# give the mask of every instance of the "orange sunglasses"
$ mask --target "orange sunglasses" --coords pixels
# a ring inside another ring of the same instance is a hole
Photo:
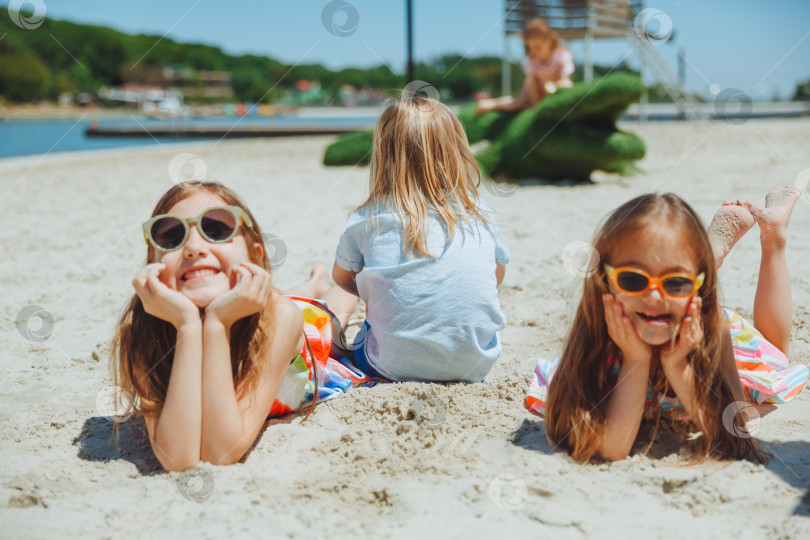
[[[617,289],[628,294],[641,294],[655,287],[664,295],[673,298],[681,299],[692,296],[704,284],[705,274],[701,273],[697,276],[680,273],[672,273],[656,278],[637,268],[627,267],[615,268],[605,263],[606,273]]]

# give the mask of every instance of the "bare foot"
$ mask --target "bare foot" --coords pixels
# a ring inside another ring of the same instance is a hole
[[[791,186],[774,187],[767,195],[764,208],[755,206],[752,212],[760,228],[762,245],[780,248],[784,247],[787,237],[787,226],[794,207],[802,192],[799,188]]]
[[[314,265],[311,272],[310,278],[305,282],[288,289],[284,291],[284,294],[290,296],[301,296],[313,299],[320,299],[330,288],[330,275],[328,269],[322,265]]]
[[[724,259],[736,243],[752,228],[756,221],[750,210],[754,205],[749,201],[734,200],[732,201],[725,201],[714,217],[708,229],[709,237],[715,256],[717,269],[721,266]]]
[[[313,266],[308,284],[309,285],[314,294],[313,298],[320,298],[330,289],[330,275],[328,269],[322,265],[317,264]]]

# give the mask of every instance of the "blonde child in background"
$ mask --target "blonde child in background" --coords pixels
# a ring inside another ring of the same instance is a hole
[[[746,430],[747,403],[784,403],[797,395],[808,381],[808,368],[802,364],[789,368],[787,355],[792,324],[792,301],[785,249],[788,220],[800,193],[795,187],[776,188],[768,194],[764,208],[746,201],[725,202],[707,231],[692,208],[676,195],[643,195],[614,210],[595,237],[594,248],[601,259],[593,274],[585,278],[583,294],[560,359],[541,360],[536,367],[526,403],[531,411],[544,415],[548,437],[579,461],[600,458],[613,461],[625,458],[633,447],[643,416],[659,420],[663,416],[676,421],[673,425],[700,435],[689,442],[694,459],[707,458],[765,460],[767,456]],[[759,278],[754,304],[754,325],[719,303],[717,269],[728,252],[756,222],[760,226],[762,253]]]
[[[509,112],[524,110],[541,102],[546,95],[555,92],[557,88],[570,88],[573,84],[570,77],[574,72],[573,57],[570,50],[560,44],[556,32],[540,17],[527,22],[522,34],[524,45],[528,60],[524,69],[525,79],[521,91],[517,97],[505,96],[496,99],[487,97],[477,100],[476,114],[482,114],[493,110]]]
[[[272,292],[270,265],[256,218],[233,191],[215,182],[184,182],[170,188],[157,203],[150,220],[143,224],[148,246],[146,264],[133,281],[135,292],[119,322],[113,344],[112,370],[114,383],[135,398],[133,413],[144,418],[153,452],[165,470],[185,470],[203,461],[227,465],[240,460],[254,442],[267,417],[283,414],[304,406],[307,391],[315,400],[315,383],[319,400],[336,396],[363,377],[327,358],[331,339],[325,337],[330,329],[319,323],[320,305],[301,298],[289,298]],[[308,282],[287,293],[321,298],[339,313],[351,313],[358,299],[333,286],[330,290],[327,268],[316,268]]]
[[[501,352],[499,332],[507,323],[499,307],[497,286],[501,283],[510,256],[498,238],[500,230],[491,223],[492,212],[479,195],[480,172],[468,144],[466,135],[456,116],[439,101],[417,97],[402,100],[386,109],[375,127],[370,176],[370,196],[351,216],[337,246],[333,280],[347,291],[360,296],[367,305],[366,322],[355,343],[355,363],[362,372],[381,380],[461,381],[478,382],[484,378]]]

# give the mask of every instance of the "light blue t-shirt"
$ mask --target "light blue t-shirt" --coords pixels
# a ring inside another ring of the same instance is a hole
[[[367,305],[366,321],[370,326],[364,346],[368,362],[383,375],[393,380],[457,381],[481,382],[502,351],[498,333],[507,323],[499,307],[496,276],[496,260],[505,266],[511,258],[499,239],[500,229],[471,217],[471,227],[461,220],[449,245],[446,227],[434,212],[429,217],[427,247],[433,258],[417,254],[407,257],[403,248],[403,227],[399,216],[381,202],[375,210],[372,223],[371,206],[352,212],[336,251],[336,262],[342,268],[355,272],[358,292]],[[492,222],[492,210],[480,199],[478,205],[484,215]]]

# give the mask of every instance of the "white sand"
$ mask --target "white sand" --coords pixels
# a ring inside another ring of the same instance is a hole
[[[524,186],[511,196],[496,196],[490,186],[483,194],[500,216],[504,241],[513,255],[500,296],[509,323],[502,335],[505,352],[483,384],[446,386],[412,383],[354,390],[348,397],[320,405],[308,421],[269,426],[243,464],[224,467],[201,465],[198,476],[163,473],[142,434],[141,420],[124,421],[118,448],[110,441],[111,423],[96,406],[97,396],[107,386],[109,345],[115,322],[132,291],[130,280],[143,263],[145,252],[140,225],[169,184],[168,163],[181,151],[193,152],[205,162],[210,179],[219,179],[244,196],[263,227],[287,242],[287,260],[275,274],[275,284],[283,289],[302,281],[313,263],[330,264],[347,216],[368,190],[366,168],[324,168],[320,162],[328,137],[208,143],[14,159],[0,162],[2,228],[0,380],[0,537],[70,536],[111,537],[327,537],[422,538],[661,538],[806,538],[810,536],[810,391],[762,419],[757,438],[776,455],[767,467],[744,462],[681,467],[676,454],[657,459],[639,456],[611,465],[581,466],[549,448],[541,421],[525,411],[522,404],[535,359],[558,354],[577,298],[577,281],[559,259],[567,244],[590,241],[599,220],[615,206],[644,191],[673,191],[688,200],[707,221],[724,198],[751,198],[761,202],[770,185],[793,183],[798,173],[809,167],[807,141],[810,119],[711,124],[705,130],[679,124],[628,125],[649,144],[643,175],[629,179],[597,174],[595,186]],[[789,253],[795,308],[791,361],[810,364],[809,205],[800,201],[790,225]],[[725,303],[750,317],[757,278],[759,247],[756,230],[735,247],[721,272]],[[40,305],[54,316],[53,334],[43,342],[26,341],[15,327],[18,314],[27,305]],[[192,492],[210,489],[209,500],[197,503],[179,493],[184,481]],[[415,415],[408,408],[420,396],[430,402]]]

